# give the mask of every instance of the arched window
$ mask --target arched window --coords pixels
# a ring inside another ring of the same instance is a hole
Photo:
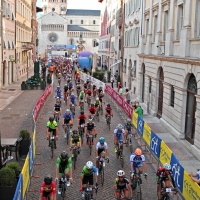
[[[96,42],[98,41],[94,40],[93,39],[92,46],[95,47],[96,47]]]
[[[70,24],[74,23],[72,22],[74,21],[70,20]]]
[[[70,41],[70,45],[73,45],[74,43],[74,41],[71,37]]]
[[[83,24],[83,20],[81,20],[81,24]]]

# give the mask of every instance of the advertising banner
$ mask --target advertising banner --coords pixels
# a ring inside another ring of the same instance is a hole
[[[149,146],[150,146],[151,136],[151,129],[147,123],[145,122],[144,124],[143,137],[146,142],[148,145]]]
[[[34,129],[32,142],[33,144],[33,157],[35,160],[36,150],[36,130]]]
[[[105,93],[106,93],[114,99],[117,103],[123,110],[130,119],[132,118],[132,110],[133,110],[131,106],[127,103],[125,99],[121,96],[114,90],[113,91],[112,87],[106,84],[105,85],[105,91],[104,89]]]
[[[132,122],[136,129],[137,129],[138,121],[138,114],[137,113],[133,111],[132,114]]]
[[[184,196],[186,200],[199,200],[200,198],[200,190],[198,184],[193,181],[186,170],[184,170],[184,174],[183,187],[183,196]]]
[[[160,152],[160,161],[162,164],[169,163],[171,162],[171,158],[172,152],[169,148],[162,139],[161,143]]]
[[[139,116],[138,115],[138,120],[137,129],[140,135],[142,136],[143,135],[144,123],[143,119]]]
[[[23,186],[23,190],[22,196],[23,200],[24,198],[28,184],[29,178],[29,157],[27,156],[23,167],[22,170],[21,174],[22,173]]]
[[[174,154],[173,152],[171,158],[171,163],[170,163],[174,177],[174,180],[176,185],[182,193],[183,187],[183,183],[184,169],[180,164],[177,158]]]
[[[159,159],[160,156],[160,149],[161,141],[162,141],[152,130],[151,135],[151,141],[150,148]]]
[[[35,105],[33,110],[34,116],[34,121],[37,121],[38,116],[40,111],[44,104],[47,98],[51,93],[52,88],[52,84],[50,84],[45,90],[41,96],[40,96]]]
[[[20,174],[20,176],[18,180],[18,182],[15,193],[13,200],[22,200],[22,174]]]
[[[29,174],[31,175],[33,167],[34,162],[33,151],[33,142],[31,142],[31,144],[29,148],[29,154],[28,152],[29,160]]]

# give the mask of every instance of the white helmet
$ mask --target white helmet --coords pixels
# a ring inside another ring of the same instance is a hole
[[[126,173],[122,170],[120,170],[117,172],[117,176],[124,176],[125,174]]]
[[[97,96],[96,100],[98,101],[99,99]]]
[[[86,163],[86,168],[88,169],[92,169],[93,167],[93,162],[89,161]]]
[[[165,170],[171,170],[171,165],[167,163],[165,163],[164,166]]]
[[[118,124],[117,128],[119,129],[117,130],[122,130],[123,128],[124,127],[120,124]]]

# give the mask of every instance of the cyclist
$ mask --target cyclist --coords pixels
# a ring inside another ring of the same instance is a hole
[[[59,73],[57,77],[58,77],[58,83],[60,86],[61,82],[61,73]]]
[[[73,88],[73,85],[70,77],[69,81],[70,80],[68,84],[69,90],[70,92]]]
[[[59,101],[56,101],[56,105],[55,103],[53,111],[54,116],[54,120],[55,118],[56,112],[58,112],[58,122],[59,120],[59,116],[61,116],[62,112],[61,107]]]
[[[79,135],[78,136],[78,131],[77,130],[73,130],[73,132],[71,133],[73,133],[71,137],[70,144],[71,147],[77,146],[78,148],[78,153],[80,153],[81,145],[81,139]],[[72,159],[74,156],[74,150],[72,147]]]
[[[52,200],[56,200],[56,184],[53,180],[52,182],[52,178],[51,175],[47,175],[44,179],[44,181],[41,185],[40,187],[40,191],[39,200],[45,200],[49,199]]]
[[[117,173],[117,177],[114,182],[115,183],[114,188],[114,194],[116,199],[121,199],[121,194],[122,190],[125,198],[126,199],[130,198],[129,197],[129,193],[130,191],[130,195],[132,199],[132,190],[131,185],[129,181],[125,176],[125,172],[123,170],[119,170]]]
[[[101,109],[104,109],[102,107],[103,99],[104,95],[103,92],[104,91],[100,92],[98,96],[101,103]]]
[[[125,134],[126,142],[127,140],[127,138],[128,134],[132,134],[132,130],[136,130],[134,128],[134,124],[133,126],[131,119],[130,120],[128,117],[127,122],[124,126]]]
[[[114,149],[116,153],[117,151],[118,144],[119,142],[122,143],[121,147],[123,151],[123,138],[125,141],[124,131],[123,126],[121,124],[117,124],[119,125],[115,128],[114,133],[114,139],[115,149]]]
[[[110,105],[111,104],[107,104],[106,108],[105,109],[105,118],[106,120],[108,115],[109,115],[113,117],[113,114],[112,109]]]
[[[88,141],[89,133],[91,133],[93,135],[92,140],[92,145],[94,145],[93,139],[95,135],[94,135],[96,132],[96,126],[94,122],[92,122],[92,119],[89,119],[85,127],[86,139],[87,139],[86,144],[87,145],[88,145]]]
[[[79,101],[81,101],[85,99],[85,94],[83,90],[82,90],[79,95]]]
[[[70,128],[72,128],[73,124],[73,116],[69,109],[66,109],[66,111],[63,115],[62,121],[62,125],[63,125],[65,133],[66,133],[66,128],[68,128],[64,125],[69,124],[70,124]]]
[[[88,115],[90,119],[92,115],[95,115],[96,111],[96,107],[95,109],[94,104],[91,104],[91,105],[88,110],[89,111]]]
[[[77,95],[78,93],[81,89],[81,85],[80,80],[77,80],[76,88],[77,90]]]
[[[94,102],[95,108],[99,110],[99,109],[101,105],[101,103],[98,97],[97,97],[95,101]]]
[[[100,86],[98,90],[97,91],[99,96],[102,91],[103,94],[103,90],[101,86]]]
[[[159,167],[156,174],[157,188],[157,192],[158,200],[162,199],[161,198],[161,190],[163,187],[163,182],[165,182],[165,186],[166,188],[170,188],[171,187],[170,180],[170,178],[174,188],[176,188],[176,185],[175,185],[173,173],[171,169],[171,165],[167,163],[166,163],[162,166],[164,167]]]
[[[86,93],[85,102],[87,102],[90,97],[91,100],[92,90],[91,89],[87,89]]]
[[[49,136],[50,138],[50,133],[53,132],[53,135],[57,137],[54,138],[54,147],[56,150],[56,139],[58,139],[58,128],[57,123],[54,119],[54,117],[50,117],[48,123],[47,121],[46,130],[46,136],[48,141],[49,139],[49,145],[50,147],[50,143]]]
[[[104,137],[101,137],[100,136],[99,141],[96,145],[96,166],[99,170],[99,162],[101,158],[105,158],[103,159],[107,158],[108,160],[108,146],[106,142],[105,143],[105,139]]]
[[[60,100],[61,99],[62,89],[61,91],[60,86],[57,86],[57,89],[55,90],[56,98],[57,96]]]
[[[93,91],[93,97],[96,97],[97,90],[96,85],[93,85],[92,89]]]
[[[58,158],[57,157],[56,166],[56,179],[55,177],[56,182],[57,182],[59,178],[59,185],[58,194],[61,194],[61,178],[64,176],[66,176],[67,180],[67,186],[71,185],[70,184],[70,183],[69,179],[73,180],[72,177],[72,161],[70,157],[68,157],[68,155],[64,150]]]
[[[70,96],[69,97],[70,105],[72,105],[72,104],[76,106],[76,101],[77,97],[75,96],[73,92],[72,92]]]
[[[64,85],[63,94],[64,98],[64,102],[67,101],[67,98],[69,91],[68,92],[69,89],[67,84]]]
[[[89,181],[89,185],[92,189],[94,183],[93,182],[93,174],[95,175],[96,187],[98,186],[98,172],[96,167],[94,165],[93,167],[93,162],[89,161],[88,161],[85,166],[84,166],[80,176],[80,190],[82,193],[82,198],[84,198],[84,192],[81,191],[86,187],[86,185]],[[91,198],[89,199],[93,200],[93,189],[91,192]]]
[[[144,175],[146,178],[147,174],[147,168],[145,160],[145,156],[142,154],[142,150],[140,148],[136,148],[135,152],[131,154],[130,159],[130,169],[132,174],[131,175],[132,178],[134,175],[135,172],[136,174],[136,168],[138,168],[139,175],[140,173],[141,175],[144,171]]]
[[[78,129],[80,133],[80,127],[81,125],[86,123],[86,118],[87,120],[86,114],[85,116],[84,111],[81,111],[78,117]]]

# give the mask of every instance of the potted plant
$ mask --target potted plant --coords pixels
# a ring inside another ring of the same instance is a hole
[[[20,157],[22,155],[27,155],[29,150],[30,144],[30,133],[26,130],[21,130],[19,136],[19,137],[23,139],[20,141],[19,153]]]
[[[16,188],[17,182],[15,172],[14,170],[8,167],[3,167],[5,168],[0,169],[0,200],[13,200],[14,195]]]
[[[21,90],[27,90],[27,85],[25,81],[22,81],[21,88]]]
[[[19,163],[17,162],[10,162],[5,166],[7,167],[14,170],[15,172],[16,178],[18,182],[19,176],[21,172],[19,169],[20,169]]]
[[[42,79],[41,82],[41,89],[44,90],[45,90],[46,86],[46,82],[45,79]]]

